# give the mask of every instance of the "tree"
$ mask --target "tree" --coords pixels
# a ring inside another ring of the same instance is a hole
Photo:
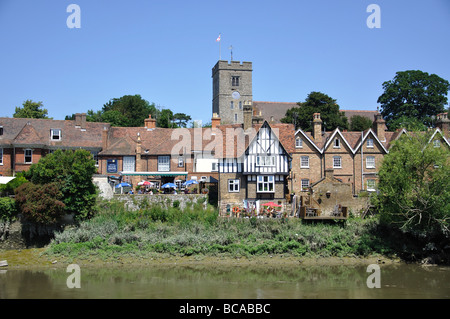
[[[299,107],[295,107],[290,109],[286,112],[285,117],[281,119],[281,123],[290,123],[295,124],[296,129],[301,128],[306,131],[311,131],[312,127],[313,113],[320,113],[324,128],[327,130],[333,130],[338,127],[341,129],[348,129],[348,121],[344,113],[339,110],[339,106],[336,102],[336,100],[321,92],[310,92],[304,102],[298,102]]]
[[[153,118],[158,118],[159,112],[154,103],[151,104],[139,95],[125,95],[119,98],[114,98],[103,105],[102,109],[98,111],[88,110],[86,116],[86,120],[90,122],[105,122],[109,123],[113,126],[128,127],[139,127],[144,125],[144,121],[151,114]],[[72,121],[75,117],[73,113],[71,116],[66,116],[66,119],[71,119]]]
[[[375,198],[375,204],[380,215],[380,221],[384,224],[390,225],[395,229],[415,235],[419,238],[428,238],[445,235],[448,239],[450,233],[449,229],[450,215],[450,181],[449,149],[445,144],[435,148],[433,143],[429,143],[430,137],[430,132],[416,132],[409,135],[404,135],[394,143],[389,152],[384,158],[379,174],[378,194]]]
[[[392,120],[390,124],[389,129],[393,131],[395,130],[404,128],[409,131],[426,131],[427,127],[420,119],[416,118],[411,118],[406,116],[402,116],[398,118],[393,120]]]
[[[26,172],[26,177],[34,184],[45,185],[55,183],[62,194],[62,201],[65,205],[64,211],[69,214],[74,214],[76,219],[83,219],[88,218],[95,212],[93,210],[96,198],[96,190],[92,180],[92,176],[96,171],[95,163],[91,153],[85,150],[79,149],[75,151],[68,150],[66,151],[58,150],[40,159],[38,163],[31,165],[30,169]]]
[[[368,118],[363,116],[357,115],[353,115],[350,119],[350,130],[353,131],[364,131],[372,127],[373,122]]]
[[[175,113],[173,116],[174,121],[177,122],[177,126],[179,127],[183,127],[183,128],[187,127],[187,123],[191,120],[191,116],[187,115],[184,113]]]
[[[386,121],[387,126],[390,128],[393,121],[402,117],[414,118],[419,120],[428,127],[432,125],[431,116],[444,112],[444,106],[447,102],[447,95],[450,88],[449,82],[434,74],[429,74],[416,69],[407,71],[397,72],[393,80],[382,83],[384,93],[378,98],[377,102],[381,104],[381,113]]]
[[[159,117],[157,119],[157,123],[156,123],[158,127],[167,128],[171,128],[175,126],[176,127],[173,122],[174,117],[173,112],[169,109],[163,109],[160,113]]]
[[[31,118],[44,119],[48,119],[48,110],[46,109],[42,109],[44,103],[40,102],[34,102],[31,100],[27,100],[23,103],[23,107],[15,107],[15,112],[13,115],[14,118]]]
[[[63,215],[65,206],[62,200],[62,195],[56,183],[49,183],[44,185],[34,184],[29,182],[24,184],[23,184],[16,189],[16,195],[15,199],[23,218],[27,221],[30,222],[42,225],[54,224],[58,222]]]

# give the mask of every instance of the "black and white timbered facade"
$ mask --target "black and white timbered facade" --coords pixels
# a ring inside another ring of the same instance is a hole
[[[284,201],[286,195],[288,191],[287,186],[287,176],[289,175],[291,162],[291,155],[288,153],[278,137],[277,127],[273,129],[267,122],[264,122],[241,156],[232,158],[223,158],[219,160],[220,197],[220,201],[233,203],[240,206],[248,204],[253,205],[256,201],[261,201],[261,205],[265,201]]]

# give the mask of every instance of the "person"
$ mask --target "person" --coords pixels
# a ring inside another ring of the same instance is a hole
[[[153,191],[151,189],[149,193],[151,195],[153,195]]]
[[[130,188],[129,194],[133,194],[133,190],[131,189]]]

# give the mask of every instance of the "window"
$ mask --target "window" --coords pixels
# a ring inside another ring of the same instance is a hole
[[[374,147],[374,143],[373,139],[367,139],[367,148],[372,148]]]
[[[336,148],[340,148],[340,141],[337,137],[334,141],[334,146],[332,147]]]
[[[231,179],[229,180],[228,181],[228,191],[231,192],[239,192],[240,184],[239,186],[240,182],[239,179]]]
[[[236,123],[238,120],[238,115],[237,114],[238,113],[234,114],[235,120]]]
[[[158,156],[158,171],[170,171],[170,156]]]
[[[30,149],[25,149],[24,154],[24,160],[26,164],[31,163],[32,163],[32,150]]]
[[[239,109],[242,109],[242,101],[239,101]]]
[[[213,162],[211,163],[212,167],[211,165],[211,171],[217,171],[218,169],[218,165],[217,164],[219,163]]]
[[[341,163],[342,165],[341,160],[341,156],[334,156],[333,159],[333,168],[342,168]]]
[[[3,135],[3,126],[0,126],[0,135]]]
[[[302,179],[301,182],[301,189],[303,190],[307,190],[308,187],[309,189],[309,179]]]
[[[434,140],[433,143],[434,147],[436,148],[440,147],[440,140]]]
[[[297,136],[296,141],[295,147],[298,148],[302,148],[303,146],[303,142],[301,138],[299,136],[298,138]]]
[[[375,157],[373,156],[367,156],[366,159],[366,168],[375,168]]]
[[[301,156],[301,159],[300,164],[301,168],[309,168],[309,156]]]
[[[184,165],[184,157],[180,156],[179,158],[178,156],[178,167],[183,167]]]
[[[133,156],[123,156],[123,171],[132,172],[136,171],[135,170],[135,157]]]
[[[257,192],[263,193],[270,192],[274,192],[274,176],[269,176],[263,175],[265,176],[258,176],[257,181]]]
[[[0,148],[0,165],[3,165],[3,148]]]
[[[232,76],[232,86],[239,86],[239,82],[240,78],[239,76]]]
[[[99,167],[97,166],[99,166],[98,153],[99,152],[91,152],[92,155],[95,162],[95,166]]]
[[[61,140],[61,129],[52,129],[50,130],[51,132],[51,140],[53,141],[57,141]]]
[[[256,166],[275,166],[275,156],[257,156],[256,159]]]
[[[234,107],[234,101],[230,101],[230,108],[233,109]]]
[[[375,180],[371,179],[368,179],[367,182],[367,191],[375,191],[376,189],[376,185]]]

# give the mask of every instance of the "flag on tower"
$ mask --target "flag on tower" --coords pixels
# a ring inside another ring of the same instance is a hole
[[[221,38],[221,34],[220,33],[216,40],[216,42],[220,42]]]

